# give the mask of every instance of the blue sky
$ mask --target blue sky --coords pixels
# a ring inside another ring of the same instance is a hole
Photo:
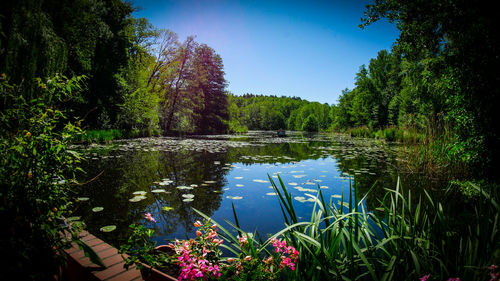
[[[399,33],[395,26],[385,21],[378,22],[362,30],[358,26],[368,1],[271,1],[187,0],[132,0],[134,6],[143,8],[133,16],[147,18],[155,27],[168,29],[177,33],[182,41],[189,35],[196,35],[196,42],[208,44],[222,57],[229,91],[238,95],[247,93],[273,95],[297,96],[307,100],[335,104],[344,88],[354,88],[354,77],[362,64],[368,65],[370,59],[376,57],[378,51],[385,49],[390,50]]]

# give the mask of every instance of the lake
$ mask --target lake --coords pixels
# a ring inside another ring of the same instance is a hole
[[[339,207],[341,196],[347,198],[355,186],[360,198],[370,191],[362,206],[369,211],[374,209],[387,188],[394,188],[399,174],[397,170],[397,144],[388,144],[383,141],[328,134],[305,134],[287,131],[287,137],[277,138],[275,132],[254,131],[243,135],[192,136],[184,138],[168,137],[146,138],[116,141],[105,145],[76,146],[86,159],[82,166],[87,174],[79,176],[81,183],[97,177],[77,190],[77,196],[84,200],[77,203],[76,214],[82,216],[90,231],[115,246],[125,242],[129,234],[129,225],[133,223],[147,223],[143,215],[149,211],[156,220],[157,224],[150,224],[155,230],[155,241],[164,244],[167,239],[193,237],[194,231],[193,222],[202,218],[192,210],[198,209],[226,227],[225,219],[234,223],[232,208],[233,204],[244,231],[251,232],[257,229],[263,236],[274,233],[285,227],[278,199],[271,186],[268,176],[278,183],[278,174],[292,195],[297,214],[302,220],[308,220],[314,204],[313,198],[320,188],[325,199]],[[105,233],[98,229],[110,225],[116,225],[116,230]],[[402,175],[402,183],[416,180],[408,175]]]

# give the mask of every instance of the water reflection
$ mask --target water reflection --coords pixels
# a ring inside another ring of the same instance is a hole
[[[122,244],[129,235],[128,225],[132,223],[144,223],[144,213],[149,212],[157,219],[155,239],[163,243],[168,238],[182,238],[193,233],[192,223],[201,218],[193,211],[193,207],[221,222],[225,219],[232,220],[232,204],[236,208],[240,222],[247,231],[257,229],[263,234],[276,232],[284,226],[278,200],[273,194],[267,175],[275,179],[279,174],[295,199],[294,203],[299,217],[307,221],[313,204],[306,194],[315,195],[320,187],[327,200],[337,204],[340,196],[348,197],[350,178],[355,180],[358,193],[361,197],[376,183],[365,201],[365,208],[373,209],[387,188],[394,188],[398,173],[394,167],[395,157],[391,147],[381,142],[321,134],[310,135],[294,134],[286,138],[275,138],[273,133],[261,132],[252,132],[241,136],[222,135],[216,136],[198,136],[186,139],[170,138],[149,138],[117,142],[111,145],[79,148],[88,159],[84,168],[87,172],[81,179],[91,178],[102,172],[98,179],[80,188],[79,195],[89,197],[89,201],[81,202],[77,212],[83,216],[88,225],[89,230],[114,245]],[[137,191],[144,191],[146,199],[136,202],[129,201]],[[116,225],[118,229],[109,233],[99,232],[100,227],[111,224]],[[105,207],[103,211],[95,213],[90,209],[97,206]]]

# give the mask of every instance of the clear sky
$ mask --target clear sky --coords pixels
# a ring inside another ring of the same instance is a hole
[[[134,13],[134,17],[146,17],[155,27],[168,29],[177,33],[182,42],[188,35],[196,35],[196,42],[208,44],[222,57],[229,91],[238,95],[247,93],[273,95],[297,96],[310,101],[335,104],[344,88],[354,88],[354,77],[362,64],[368,65],[370,59],[376,57],[378,52],[383,49],[390,50],[399,33],[395,26],[385,21],[378,22],[362,30],[358,27],[364,12],[367,1],[272,1],[188,0],[132,0],[133,5],[143,9]]]

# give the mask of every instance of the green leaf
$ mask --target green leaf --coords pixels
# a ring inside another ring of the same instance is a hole
[[[75,239],[77,240],[72,240],[80,247],[78,248],[82,249],[86,257],[87,256],[90,260],[90,261],[97,265],[98,265],[101,267],[106,268],[106,267],[102,260],[93,249],[80,239]]]

